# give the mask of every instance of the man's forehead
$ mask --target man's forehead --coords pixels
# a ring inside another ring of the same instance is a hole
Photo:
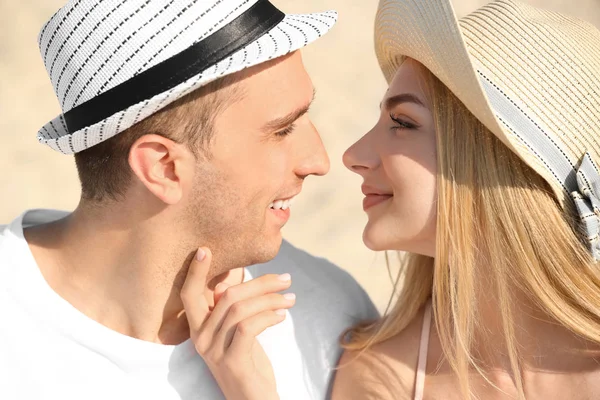
[[[234,103],[230,103],[222,115],[227,121],[218,121],[229,126],[244,124],[262,131],[275,131],[285,128],[307,113],[315,96],[316,91],[308,74],[304,68],[300,54],[296,53],[279,60],[274,60],[258,68],[247,71],[245,78],[239,81],[237,90],[242,96]]]
[[[248,76],[241,83],[246,94],[247,100],[252,101],[261,102],[272,107],[286,106],[292,103],[306,103],[312,100],[314,93],[314,88],[311,80],[304,67],[299,51],[281,59],[271,61],[255,71],[249,71]]]

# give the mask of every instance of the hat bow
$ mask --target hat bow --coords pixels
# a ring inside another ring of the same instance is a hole
[[[595,260],[600,260],[600,173],[596,165],[587,151],[583,157],[576,175],[578,190],[570,193],[575,203],[578,214],[584,226],[591,251]]]

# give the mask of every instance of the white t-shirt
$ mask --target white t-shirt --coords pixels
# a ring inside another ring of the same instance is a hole
[[[33,210],[24,214],[5,227],[0,227],[0,400],[35,399],[85,400],[92,399],[115,400],[152,399],[162,400],[223,399],[220,389],[190,340],[176,346],[162,345],[143,341],[120,334],[90,319],[53,291],[43,277],[23,236],[23,228],[60,219],[68,214],[59,211]],[[337,340],[344,329],[362,320],[376,318],[377,312],[365,292],[347,273],[325,260],[314,257],[284,242],[278,256],[272,262],[247,268],[247,277],[271,273],[291,273],[293,277],[292,291],[297,294],[297,302],[284,322],[264,332],[258,339],[272,362],[281,399],[324,399],[328,397],[333,372],[341,352]]]

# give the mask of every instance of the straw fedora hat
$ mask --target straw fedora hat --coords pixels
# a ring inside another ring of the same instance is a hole
[[[114,136],[196,89],[218,78],[284,55],[305,46],[327,32],[336,23],[337,15],[334,11],[304,15],[286,15],[266,0],[71,0],[43,26],[38,39],[43,60],[63,112],[39,130],[38,141],[64,154],[80,152]]]
[[[443,82],[487,128],[549,183],[564,209],[578,211],[582,224],[577,229],[587,236],[593,256],[600,260],[600,174],[596,163],[600,162],[600,31],[591,24],[565,15],[540,9],[512,0],[499,0],[492,2],[459,20],[449,0],[380,0],[375,26],[376,53],[382,70],[388,82],[392,80],[396,70],[406,57],[419,61]]]

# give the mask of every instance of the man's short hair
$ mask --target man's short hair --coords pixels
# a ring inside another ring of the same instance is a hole
[[[239,74],[234,74],[216,80],[177,100],[161,110],[126,130],[103,142],[74,155],[82,190],[82,199],[100,202],[110,199],[119,200],[125,194],[133,176],[128,160],[131,147],[139,138],[147,134],[156,134],[170,139],[178,143],[186,143],[195,155],[207,154],[210,141],[214,133],[214,120],[232,100],[235,89],[234,85],[239,79]]]

